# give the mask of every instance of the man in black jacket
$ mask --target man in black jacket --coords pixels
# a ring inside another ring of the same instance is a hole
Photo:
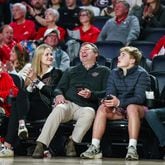
[[[81,64],[73,67],[64,72],[63,76],[57,87],[55,91],[55,97],[54,102],[55,106],[52,112],[47,119],[45,124],[40,135],[37,140],[37,145],[32,156],[35,158],[43,158],[44,147],[48,147],[58,128],[60,123],[64,123],[73,120],[77,120],[73,131],[67,146],[69,146],[66,151],[66,156],[75,156],[76,154],[74,146],[74,143],[80,143],[86,133],[91,126],[93,122],[95,115],[95,111],[98,107],[99,103],[99,98],[104,97],[105,93],[106,85],[109,74],[109,70],[106,66],[101,66],[96,63],[96,59],[98,55],[98,49],[94,44],[90,43],[85,43],[81,46],[80,53],[80,58]]]

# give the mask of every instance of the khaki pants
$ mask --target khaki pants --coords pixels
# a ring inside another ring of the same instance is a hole
[[[69,103],[61,104],[60,104],[56,106],[48,117],[44,125],[41,133],[37,140],[37,141],[41,142],[47,146],[49,146],[49,145],[57,130],[60,124],[60,123],[64,123],[69,121],[72,120],[76,120],[76,123],[74,129],[72,133],[72,139],[76,142],[78,143],[82,141],[82,139],[88,130],[91,126],[93,122],[95,115],[95,111],[93,108],[89,107],[83,107],[79,106],[72,102],[67,102]]]

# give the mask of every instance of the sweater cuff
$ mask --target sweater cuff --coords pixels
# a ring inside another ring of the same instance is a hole
[[[44,87],[42,86],[45,86],[45,84],[41,81],[38,83],[34,85],[40,90]]]
[[[33,87],[30,85],[26,88],[28,92],[33,92]]]

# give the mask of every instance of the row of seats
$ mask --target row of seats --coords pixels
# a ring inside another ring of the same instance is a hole
[[[101,55],[107,58],[111,58],[111,59],[119,55],[119,52],[120,48],[124,47],[124,46],[121,42],[115,41],[100,41],[95,43],[97,46],[99,50],[100,55]],[[155,45],[155,43],[150,41],[134,41],[129,45],[132,46],[137,47],[142,53],[144,57],[150,59],[150,54]]]

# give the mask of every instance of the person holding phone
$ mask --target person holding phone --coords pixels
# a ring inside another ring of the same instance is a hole
[[[126,156],[126,160],[138,160],[139,158],[136,147],[137,145],[137,141],[140,128],[140,119],[143,118],[146,107],[145,106],[145,91],[150,88],[150,79],[149,75],[143,68],[138,65],[140,61],[142,54],[137,48],[128,46],[120,49],[120,54],[118,58],[117,68],[113,69],[108,79],[107,88],[106,92],[107,96],[103,100],[102,98],[101,104],[98,108],[93,127],[92,143],[87,150],[80,155],[80,157],[85,158],[92,158],[90,159],[98,158],[102,158],[102,153],[100,147],[100,142],[103,135],[105,131],[107,120],[128,119],[128,126],[129,140],[128,151]]]

